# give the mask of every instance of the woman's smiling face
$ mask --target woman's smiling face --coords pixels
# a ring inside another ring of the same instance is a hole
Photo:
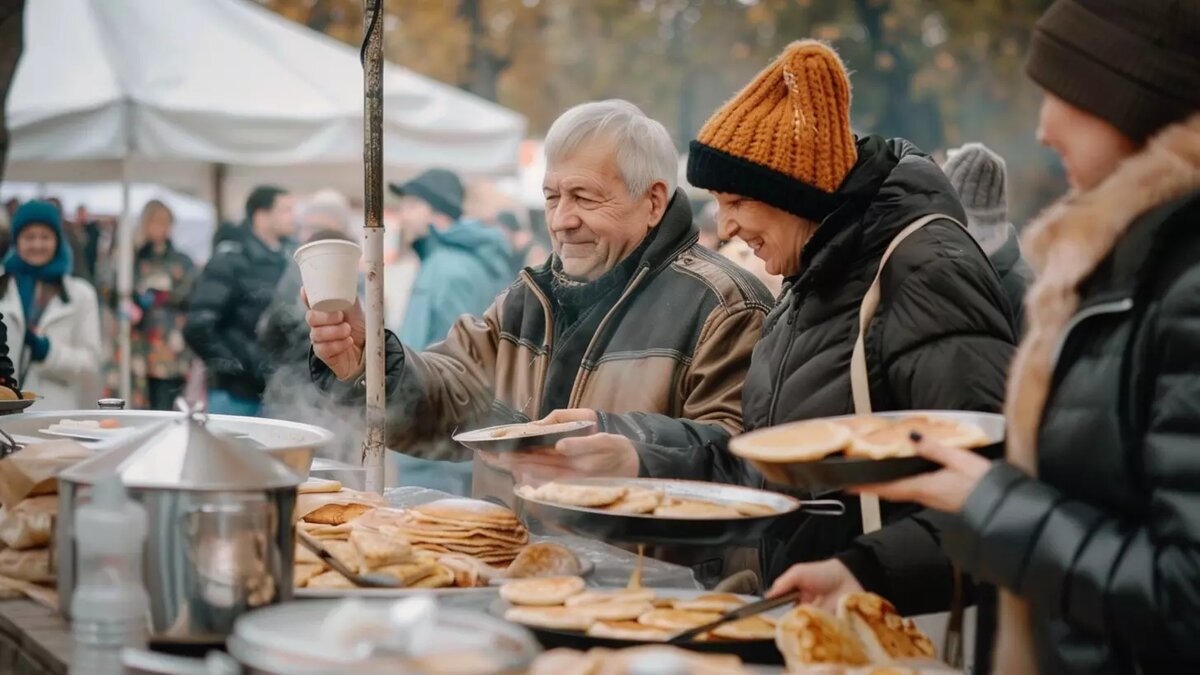
[[[718,204],[718,221],[721,238],[726,240],[736,237],[744,241],[763,262],[768,273],[787,277],[799,274],[801,251],[816,230],[817,224],[762,202],[734,194],[713,192]]]

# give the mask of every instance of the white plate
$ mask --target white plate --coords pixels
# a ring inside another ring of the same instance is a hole
[[[78,440],[99,441],[107,440],[127,433],[133,429],[126,427],[111,429],[91,429],[66,426],[53,425],[38,431],[44,435],[62,437]]]

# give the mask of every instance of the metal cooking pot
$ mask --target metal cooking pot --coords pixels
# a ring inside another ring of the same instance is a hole
[[[399,673],[455,673],[459,675],[484,675],[524,672],[541,649],[533,635],[526,629],[479,611],[438,607],[433,616],[425,619],[427,636],[420,638],[410,633],[411,628],[395,627],[397,632],[419,642],[421,656],[413,656],[378,645],[369,655],[358,658],[334,658],[335,646],[325,621],[331,612],[344,606],[337,600],[309,601],[288,603],[252,612],[239,619],[228,642],[228,654],[211,651],[206,659],[187,658],[140,650],[126,649],[122,654],[127,671],[138,674],[189,675],[379,675]],[[363,600],[361,607],[368,611],[386,609],[395,601]]]
[[[208,417],[195,409],[130,432],[118,445],[59,473],[59,517],[56,530],[56,551],[61,608],[66,615],[76,576],[75,544],[70,520],[76,506],[89,500],[91,485],[115,473],[121,476],[130,497],[144,505],[149,519],[143,566],[144,582],[150,601],[150,638],[154,642],[219,643],[231,632],[235,620],[246,611],[290,599],[292,590],[296,488],[305,477],[247,440],[210,431]],[[308,447],[306,469],[314,448]]]

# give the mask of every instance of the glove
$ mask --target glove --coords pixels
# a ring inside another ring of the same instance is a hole
[[[44,336],[39,335],[28,329],[25,335],[25,345],[31,349],[31,357],[33,362],[42,362],[47,357],[50,347],[49,339]]]

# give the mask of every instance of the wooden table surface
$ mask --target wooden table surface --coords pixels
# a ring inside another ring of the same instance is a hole
[[[55,611],[26,599],[0,600],[0,673],[18,675],[66,675],[72,648],[72,642],[69,624]]]

